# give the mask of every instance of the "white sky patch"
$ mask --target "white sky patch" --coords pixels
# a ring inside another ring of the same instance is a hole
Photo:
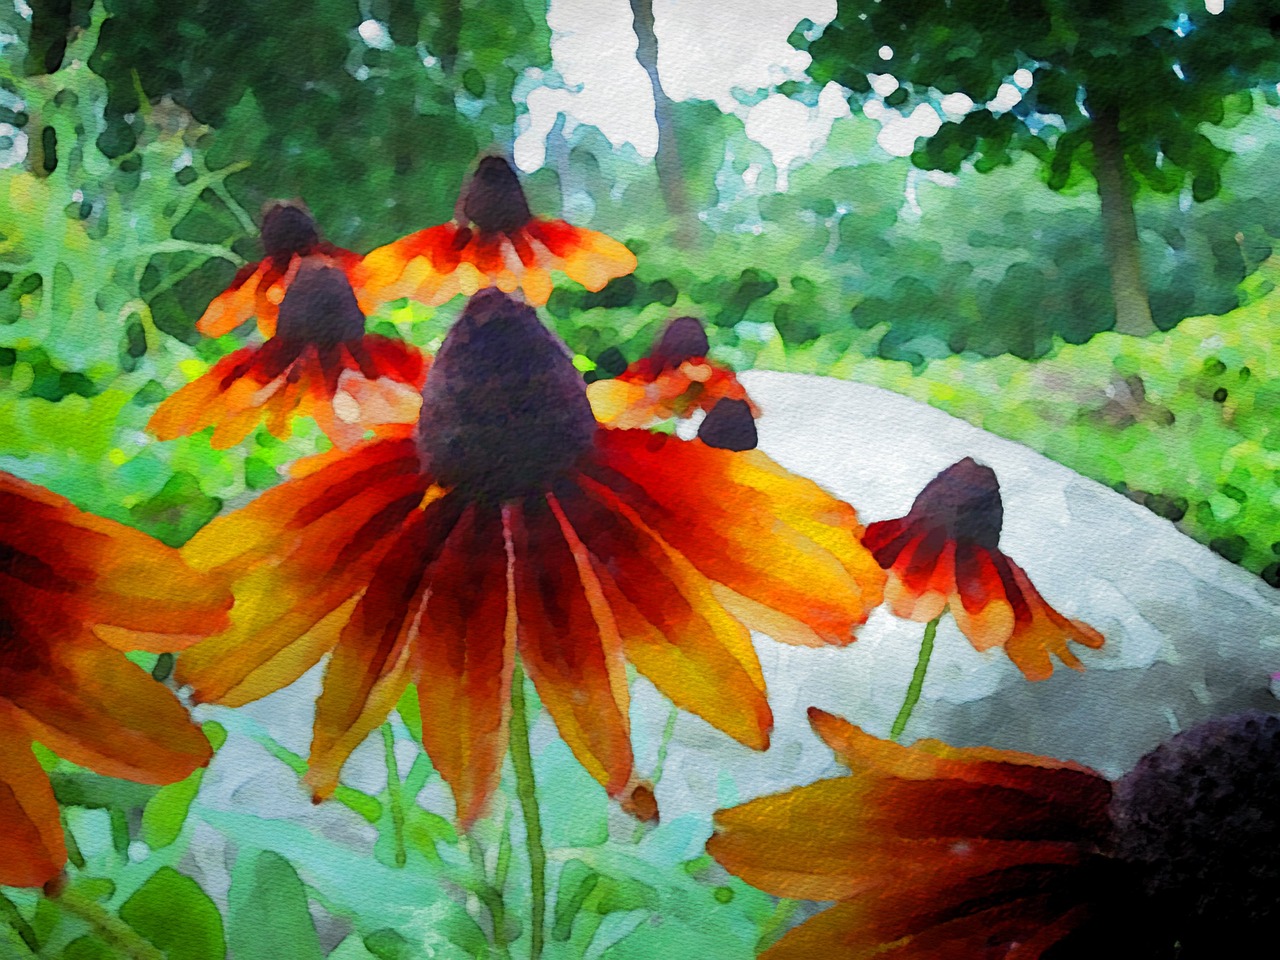
[[[712,100],[727,113],[739,105],[732,95],[734,87],[752,91],[792,78],[798,78],[811,62],[809,55],[792,47],[787,39],[803,18],[824,24],[836,15],[836,0],[753,0],[749,4],[736,0],[654,0],[654,13],[659,49],[659,69],[664,89],[673,100],[696,99]],[[553,0],[553,3],[572,2],[593,13],[601,5],[591,0]]]
[[[940,130],[942,119],[934,108],[926,104],[918,104],[910,114],[905,116],[886,107],[878,101],[868,101],[864,107],[864,115],[881,123],[882,127],[877,137],[877,143],[888,153],[894,156],[907,157],[914,151],[916,140],[920,137],[930,137]]]
[[[777,189],[786,190],[788,169],[798,161],[809,158],[824,144],[836,119],[850,116],[850,110],[839,86],[830,82],[821,92],[816,110],[780,94],[774,94],[752,108],[747,115],[745,126],[747,136],[767,149],[778,172]]]
[[[1212,15],[1217,15],[1223,12],[1224,8],[1224,0],[1205,0],[1205,8],[1208,13]]]
[[[991,110],[997,112],[1006,112],[1022,100],[1023,92],[1012,83],[1005,82],[999,87],[995,98],[987,102],[986,106]]]
[[[570,130],[579,123],[594,125],[617,147],[629,142],[644,159],[656,153],[657,133],[649,80],[635,58],[636,43],[629,0],[550,0],[548,13],[554,66],[569,89],[537,88],[529,93],[527,125],[515,142],[515,163],[529,173],[545,163],[546,138],[563,112]],[[658,37],[660,78],[665,92],[674,100],[712,99],[721,109],[749,119],[749,110],[734,97],[734,89],[752,92],[789,79],[799,79],[811,58],[791,47],[787,40],[802,18],[825,24],[836,15],[835,0],[754,0],[750,5],[730,0],[654,0],[655,31]],[[830,127],[831,98],[825,90],[817,108],[789,111],[768,124],[758,118],[754,126],[769,142],[760,141],[776,157],[802,157],[812,153],[814,130],[820,128],[824,139]]]
[[[1020,68],[1013,74],[1013,82],[1021,89],[1025,91],[1031,87],[1033,83],[1033,72],[1025,68]]]
[[[879,97],[886,97],[896,91],[900,85],[898,80],[892,74],[869,74],[868,79],[873,90]]]
[[[892,59],[894,52],[890,46],[884,45],[878,49],[878,55],[881,59],[886,61]]]
[[[958,92],[941,97],[940,106],[947,118],[953,120],[961,118],[973,108],[975,102],[964,93]]]
[[[358,26],[357,31],[364,43],[373,49],[384,50],[389,50],[394,47],[394,43],[385,24],[377,20],[367,19]]]

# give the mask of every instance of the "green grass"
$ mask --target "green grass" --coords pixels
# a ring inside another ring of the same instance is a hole
[[[1280,355],[1275,340],[1280,311],[1280,260],[1272,259],[1242,286],[1242,305],[1228,314],[1189,318],[1170,331],[1140,339],[1104,332],[1082,345],[1062,345],[1050,357],[1030,362],[1010,356],[979,360],[958,356],[932,362],[917,371],[906,363],[851,357],[839,365],[839,374],[906,394],[1038,451],[1080,473],[1111,486],[1175,523],[1182,531],[1280,587]],[[776,365],[777,357],[761,356],[766,365]]]

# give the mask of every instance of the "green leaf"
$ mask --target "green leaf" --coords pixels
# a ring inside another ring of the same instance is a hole
[[[273,960],[286,955],[296,960],[318,960],[324,956],[309,910],[305,889],[294,867],[280,855],[270,851],[263,851],[256,854],[243,853],[238,857],[233,874],[229,902],[228,939],[235,960]]]
[[[151,849],[161,849],[173,843],[181,832],[191,805],[202,781],[204,770],[199,769],[182,781],[162,787],[148,802],[143,811],[141,830],[141,838]]]
[[[164,952],[169,960],[226,960],[226,945],[221,916],[213,902],[194,880],[167,866],[162,867],[143,884],[120,908],[120,918]]]

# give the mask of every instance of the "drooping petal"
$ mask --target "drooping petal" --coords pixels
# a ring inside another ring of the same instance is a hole
[[[1098,773],[1080,765],[1021,752],[984,747],[958,748],[933,740],[919,740],[909,747],[871,736],[847,721],[811,706],[807,714],[814,729],[840,761],[856,773],[892,780],[936,781],[952,779],[982,785],[998,786],[1025,793],[1038,803],[1058,807],[1062,816],[1079,825],[1082,836],[1103,829],[1111,793],[1110,783]]]
[[[459,229],[455,224],[449,223],[416,232],[372,251],[364,257],[360,270],[357,290],[373,302],[386,302],[405,297],[412,297],[430,305],[439,305],[460,292],[455,288],[446,296],[445,280],[456,270],[460,261],[459,242]]]
[[[851,507],[830,497],[815,484],[788,473],[759,451],[734,452],[642,431],[601,431],[597,438],[597,462],[585,468],[591,477],[612,490],[702,573],[755,604],[750,612],[774,611],[781,639],[823,643],[847,643],[882,595],[884,573],[858,540],[862,530]]]
[[[425,491],[429,483],[419,477],[416,451],[411,440],[375,441],[302,478],[270,489],[239,510],[214,519],[202,529],[181,549],[185,558],[194,569],[205,572],[229,565],[244,568],[269,556],[288,555],[302,546],[317,556],[316,565],[323,568],[332,562],[339,546],[351,542],[361,527],[390,503],[404,495],[412,484]],[[315,548],[316,530],[336,526],[331,547],[321,551]]]
[[[513,545],[518,647],[521,658],[559,732],[584,767],[613,796],[625,789],[633,771],[629,732],[629,700],[620,635],[584,548],[557,505],[532,499],[524,504],[510,504],[503,508]]]
[[[70,618],[116,630],[103,630],[104,636],[125,649],[176,650],[224,626],[231,599],[221,581],[191,571],[177,551],[130,527],[80,511],[65,499],[15,477],[0,473],[0,543],[9,544],[0,574],[11,602],[34,621],[44,620],[43,634],[55,633],[57,623]]]
[[[550,256],[544,265],[546,269],[559,271],[592,292],[602,290],[611,280],[631,274],[637,267],[637,258],[626,246],[600,232],[574,226],[560,220],[534,219],[524,227],[523,232],[533,241],[544,247]],[[535,306],[541,303],[530,301]]]
[[[1023,599],[1025,613],[1015,607],[1015,622],[1012,633],[1004,648],[1010,658],[1030,681],[1048,679],[1053,673],[1053,656],[1072,669],[1082,670],[1083,666],[1067,644],[1072,641],[1096,650],[1104,644],[1103,636],[1084,623],[1063,617],[1045,602],[1023,570],[1009,559],[1001,556],[1003,562],[1001,572],[1008,593],[1016,589]]]
[[[466,828],[480,816],[497,785],[506,748],[510,691],[515,649],[515,621],[508,594],[509,563],[498,511],[473,507],[464,513],[428,574],[430,586],[413,648],[425,750],[454,793],[460,823]]]
[[[196,324],[196,329],[207,337],[220,337],[230,332],[263,311],[266,289],[271,283],[277,272],[272,260],[268,258],[260,262],[247,264],[238,271],[228,288],[212,300]]]
[[[309,770],[306,780],[317,798],[328,797],[337,786],[340,770],[352,751],[386,718],[414,677],[413,645],[417,639],[429,593],[428,567],[439,555],[463,508],[458,498],[443,495],[409,517],[390,546],[346,624],[326,668],[322,692],[317,701]]]
[[[3,694],[19,711],[28,735],[69,760],[108,776],[120,777],[143,783],[163,784],[183,779],[211,758],[210,745],[174,696],[141,669],[87,633],[65,636],[54,648],[54,656],[42,669],[28,672],[19,680],[11,676]]]
[[[58,807],[47,776],[34,755],[31,741],[12,706],[0,698],[0,837],[0,885],[19,887],[41,886],[58,875],[67,860]]]
[[[560,499],[566,518],[585,544],[621,635],[627,658],[669,699],[754,749],[766,749],[772,724],[763,676],[747,631],[723,609],[710,584],[693,566],[645,525],[633,511],[602,488],[598,497],[566,492]]]

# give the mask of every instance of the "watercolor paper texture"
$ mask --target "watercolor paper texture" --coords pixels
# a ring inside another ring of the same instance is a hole
[[[1280,2],[1141,0],[1132,3],[584,0],[328,0],[320,4],[17,0],[0,11],[0,957],[196,960],[681,960],[857,958],[1207,958],[1266,955],[1280,919],[1280,329]]]

